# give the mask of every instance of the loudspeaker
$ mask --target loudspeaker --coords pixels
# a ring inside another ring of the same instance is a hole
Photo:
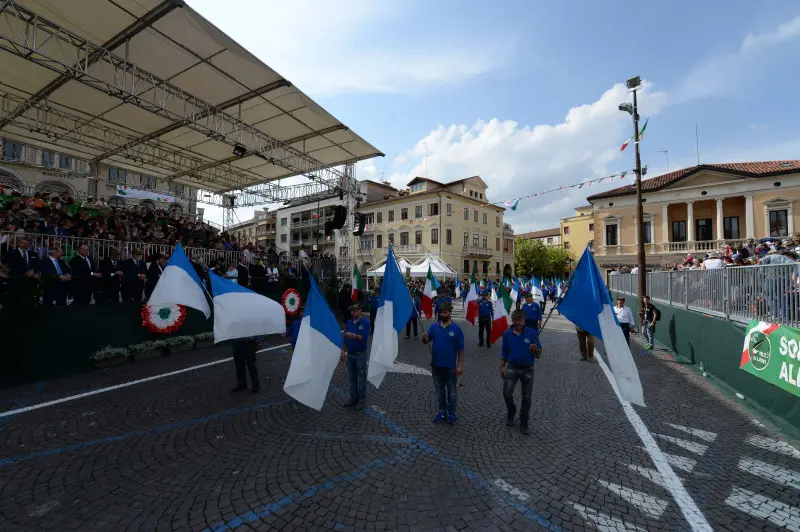
[[[353,236],[359,236],[363,234],[365,230],[367,220],[366,216],[360,213],[354,213],[354,223]]]
[[[347,207],[343,206],[334,206],[334,215],[332,220],[330,223],[330,229],[341,229],[345,224],[347,220],[347,215],[348,211]],[[328,229],[328,225],[326,222],[326,232]]]

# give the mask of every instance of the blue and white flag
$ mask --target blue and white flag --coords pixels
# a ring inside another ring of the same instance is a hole
[[[538,302],[540,305],[544,302],[544,298],[540,283],[539,282],[535,275],[532,279],[532,284],[530,290],[534,300]]]
[[[561,298],[562,296],[562,289],[560,280],[556,280],[556,283],[555,283],[557,291],[557,298]]]
[[[610,366],[622,398],[637,405],[644,406],[643,393],[638,371],[614,312],[609,294],[597,266],[587,246],[570,280],[569,289],[558,307],[559,311],[577,326],[599,339],[603,341]]]
[[[286,329],[285,323],[286,317],[284,307],[279,303],[225,278],[210,271],[209,276],[213,295],[214,317],[214,335],[215,343],[233,339],[257,337],[272,334],[284,333]]]
[[[462,286],[459,278],[457,276],[455,286],[455,296],[458,300],[461,296]]]
[[[515,277],[514,280],[510,293],[510,296],[513,302],[517,302],[519,300],[521,289],[520,291],[519,279]]]
[[[147,305],[155,307],[178,304],[201,311],[207,319],[211,313],[209,305],[205,295],[202,283],[196,271],[183,250],[182,244],[178,243],[161,275]]]
[[[368,370],[368,379],[374,386],[379,387],[387,372],[391,371],[398,353],[398,333],[406,325],[408,318],[412,313],[413,304],[402,275],[395,261],[392,246],[389,249],[376,317],[374,323],[374,331],[370,354]]]
[[[284,391],[299,402],[317,410],[321,410],[335,369],[339,361],[343,343],[342,333],[338,322],[326,299],[320,291],[312,275],[308,273],[310,288],[297,340],[284,386]],[[408,320],[410,312],[405,315]]]

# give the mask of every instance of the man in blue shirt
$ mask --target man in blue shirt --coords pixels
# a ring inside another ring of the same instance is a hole
[[[503,336],[501,353],[500,376],[504,379],[503,394],[507,408],[507,426],[513,427],[516,408],[514,401],[514,391],[517,381],[521,382],[520,430],[523,435],[529,435],[528,424],[534,375],[534,359],[540,354],[542,350],[537,331],[526,326],[525,312],[516,309],[512,314],[512,328],[506,331]]]
[[[411,292],[413,304],[412,314],[409,319],[406,325],[406,333],[405,338],[410,340],[411,327],[413,323],[414,339],[418,339],[418,318],[421,308],[421,298],[419,290],[412,288]]]
[[[367,374],[367,341],[371,331],[370,322],[362,316],[362,311],[359,302],[350,306],[351,318],[347,323],[345,332],[343,333],[344,341],[339,362],[346,363],[350,384],[350,400],[343,406],[348,407],[356,405],[357,410],[363,410],[365,406],[365,401]]]
[[[446,302],[452,304],[452,302],[449,295],[440,295],[435,299],[434,306],[434,310],[437,321],[438,319],[438,315],[439,309],[442,303]]]
[[[534,329],[538,331],[541,328],[543,317],[542,309],[538,303],[534,301],[532,293],[529,292],[525,294],[526,303],[522,305],[521,309],[524,313],[526,318],[526,326]]]
[[[431,368],[439,406],[439,410],[432,422],[439,424],[446,420],[452,425],[456,422],[457,390],[457,377],[463,373],[464,347],[464,336],[460,327],[451,320],[452,303],[445,302],[440,305],[438,322],[431,325],[427,333],[422,336],[423,343],[432,342],[431,352],[432,356]]]
[[[291,344],[293,348],[296,347],[304,310],[302,305],[300,305],[291,323],[287,329],[284,336],[290,338]]]
[[[494,306],[487,296],[489,296],[488,291],[483,291],[481,299],[478,303],[479,331],[479,347],[484,346],[484,329],[486,332],[486,342],[487,348],[491,347],[489,339],[492,323]]]

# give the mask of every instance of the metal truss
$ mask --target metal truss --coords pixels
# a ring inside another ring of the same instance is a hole
[[[6,16],[6,31],[0,33],[0,48],[8,52],[136,106],[204,134],[210,138],[234,146],[239,145],[270,163],[284,168],[296,175],[303,176],[329,189],[338,188],[349,191],[357,187],[352,178],[336,168],[328,167],[312,157],[275,139],[218,108],[143,70],[119,55],[95,45],[78,35],[42,17],[12,0],[3,0],[0,6],[0,13]],[[154,150],[151,157],[177,172],[190,172],[190,176],[216,184],[226,190],[245,189],[246,183],[234,180],[238,175],[229,168],[206,168],[195,173],[195,169],[209,163],[195,164],[184,155],[177,161],[173,152],[163,151],[162,144],[157,151],[150,142],[142,144],[137,137],[104,153],[104,157],[145,146],[145,150]],[[275,189],[286,188],[274,185],[263,184],[251,189],[252,194],[265,194],[274,201],[284,201],[291,198]],[[122,46],[127,58],[131,41],[126,40]],[[89,68],[95,63],[106,63],[103,69]],[[101,78],[93,72],[111,72]]]

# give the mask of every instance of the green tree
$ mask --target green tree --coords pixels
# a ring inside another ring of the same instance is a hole
[[[538,240],[524,240],[516,243],[515,250],[515,270],[518,275],[544,277],[561,276],[566,272],[568,259],[572,259],[570,252],[559,246],[548,246]]]

